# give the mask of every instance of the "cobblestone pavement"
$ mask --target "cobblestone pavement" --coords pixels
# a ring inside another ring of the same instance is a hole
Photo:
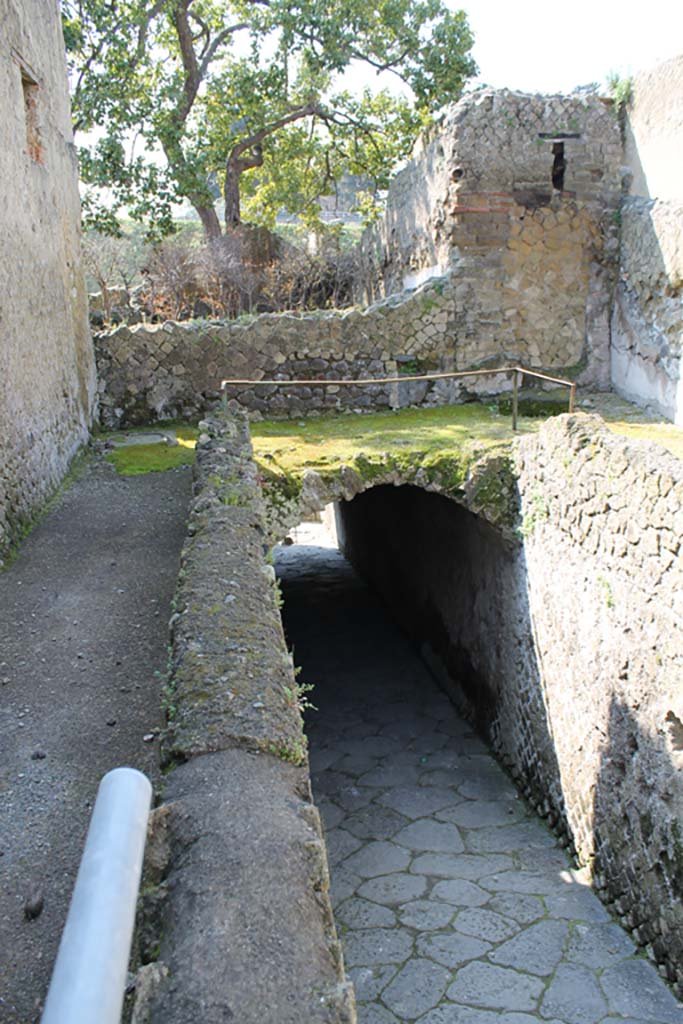
[[[276,563],[283,584],[285,625],[302,681],[315,684],[309,696],[318,709],[307,716],[314,792],[325,824],[335,913],[348,971],[356,986],[359,1024],[532,1024],[536,1020],[574,1024],[683,1023],[683,1010],[651,963],[636,955],[636,948],[570,863],[545,825],[529,811],[506,775],[448,701],[408,643],[336,550],[307,546],[282,548]]]

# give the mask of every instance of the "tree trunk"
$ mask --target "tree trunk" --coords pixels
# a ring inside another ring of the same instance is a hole
[[[226,163],[226,173],[224,189],[225,211],[225,224],[226,230],[238,227],[241,222],[240,193],[240,179],[242,172],[241,160],[230,156]]]
[[[202,223],[207,239],[209,240],[221,237],[222,233],[218,216],[213,206],[207,206],[195,201],[192,203]]]

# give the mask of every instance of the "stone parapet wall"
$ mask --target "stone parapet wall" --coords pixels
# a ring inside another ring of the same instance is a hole
[[[446,498],[413,486],[376,487],[339,506],[343,545],[357,569],[379,590],[400,622],[413,637],[462,710],[477,723],[532,802],[566,838],[581,863],[590,867],[601,894],[673,981],[683,982],[683,837],[680,826],[683,809],[683,707],[679,682],[683,676],[683,553],[683,464],[652,444],[628,442],[609,433],[598,418],[580,415],[554,417],[538,431],[517,441],[510,469],[518,494],[515,541],[507,524],[486,519]]]
[[[329,903],[327,862],[318,813],[312,801],[294,667],[284,640],[273,568],[264,559],[263,509],[245,421],[231,420],[202,424],[205,431],[199,444],[195,487],[172,621],[172,666],[167,695],[169,726],[163,749],[170,771],[165,780],[163,805],[155,813],[143,907],[143,969],[134,1020],[155,1024],[232,1021],[251,1024],[355,1024],[353,991],[346,979]]]
[[[76,155],[72,140],[64,51],[58,6],[35,0],[7,0],[3,5],[2,33],[0,39],[0,179],[3,183],[3,246],[0,261],[0,556],[22,533],[42,503],[60,481],[79,446],[87,439],[95,389],[94,364],[81,259]]]

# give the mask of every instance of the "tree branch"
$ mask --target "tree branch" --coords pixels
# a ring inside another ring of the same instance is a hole
[[[242,153],[251,149],[262,142],[266,138],[288,124],[308,116],[322,116],[322,109],[317,102],[310,102],[294,109],[287,114],[265,126],[245,139],[235,145],[231,151],[229,159],[234,157],[239,158]]]
[[[205,50],[199,70],[202,79],[206,74],[210,64],[222,44],[234,33],[248,29],[249,25],[246,23],[239,23],[222,30],[207,47]]]

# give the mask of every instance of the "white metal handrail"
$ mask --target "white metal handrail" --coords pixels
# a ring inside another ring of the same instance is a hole
[[[42,1017],[41,1024],[119,1024],[123,1004],[152,793],[151,783],[142,772],[124,767],[111,770],[101,781]]]

